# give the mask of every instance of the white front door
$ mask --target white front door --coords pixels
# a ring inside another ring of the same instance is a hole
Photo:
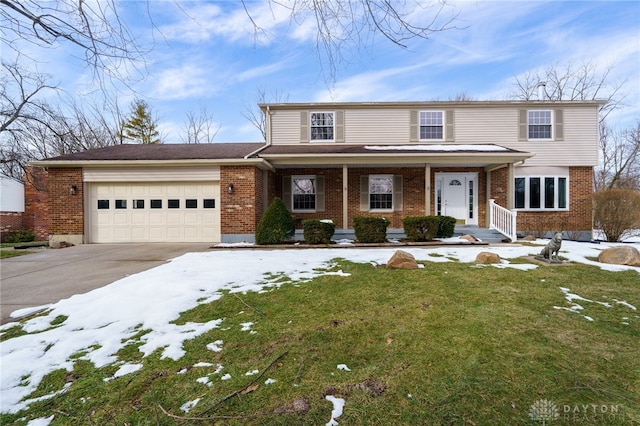
[[[478,224],[477,215],[477,182],[478,178],[476,173],[436,173],[436,191],[435,196],[436,214],[439,215],[455,217],[460,223],[467,224]]]

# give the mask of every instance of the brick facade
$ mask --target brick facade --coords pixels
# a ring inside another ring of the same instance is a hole
[[[36,240],[44,241],[48,239],[49,220],[48,215],[48,175],[45,169],[38,167],[27,167],[24,176],[24,212],[0,212],[0,240],[4,238],[10,232],[22,230],[31,231],[36,234]]]
[[[488,226],[487,203],[487,173],[481,168],[432,167],[430,177],[431,194],[425,194],[425,169],[421,167],[391,168],[349,167],[348,172],[348,223],[343,223],[343,168],[294,168],[280,169],[275,172],[265,172],[253,166],[221,166],[220,171],[220,206],[222,235],[253,235],[264,210],[274,196],[283,197],[282,180],[284,176],[301,175],[324,175],[325,191],[325,208],[323,212],[306,213],[292,212],[297,228],[301,229],[303,219],[332,219],[338,229],[352,229],[354,216],[377,216],[381,214],[360,210],[360,177],[372,174],[403,175],[403,210],[382,214],[390,219],[389,229],[402,229],[402,219],[407,216],[435,215],[434,189],[436,173],[477,173],[478,179],[477,197],[478,207],[478,222],[480,226]],[[569,179],[570,211],[529,212],[523,211],[518,212],[517,225],[518,230],[538,233],[542,230],[586,231],[592,229],[591,191],[593,179],[592,167],[571,167]],[[48,196],[49,234],[54,235],[84,235],[82,168],[51,168],[49,172]],[[490,173],[490,196],[503,206],[507,206],[508,168],[501,168]],[[34,207],[33,211],[39,211],[37,219],[34,212],[33,229],[45,231],[46,208],[38,210]],[[47,205],[46,194],[31,191],[26,198],[32,205]],[[431,210],[425,212],[426,196],[430,197]],[[232,193],[227,192],[228,184],[234,185]],[[71,194],[70,186],[75,186],[75,194]]]
[[[589,232],[593,229],[592,208],[593,169],[589,167],[569,167],[569,211],[561,211],[530,212],[522,211],[518,212],[517,221],[517,228],[519,233],[530,233],[536,236],[542,236],[549,231],[565,231],[570,232],[585,231]]]
[[[264,209],[263,200],[263,171],[252,166],[221,166],[220,171],[221,177],[220,181],[221,199],[220,207],[221,211],[221,234],[254,234],[259,220]],[[227,188],[229,184],[233,184],[233,190],[230,194]]]
[[[36,239],[43,241],[47,240],[49,236],[49,216],[48,193],[48,173],[45,169],[38,167],[29,167],[25,173],[25,210],[23,218],[23,228],[32,231],[36,234]]]
[[[83,176],[82,168],[51,168],[49,171],[49,181],[48,185],[49,199],[49,235],[84,235]],[[72,195],[71,186],[76,187]]]
[[[348,229],[353,228],[353,218],[357,216],[378,216],[383,215],[391,220],[390,228],[402,228],[402,218],[406,216],[424,215],[425,200],[424,195],[424,169],[418,168],[387,169],[375,168],[348,168],[348,223],[343,223],[343,172],[341,168],[301,168],[277,170],[276,179],[275,195],[282,198],[283,194],[282,181],[283,176],[306,175],[324,176],[325,194],[325,211],[306,213],[300,212],[291,212],[297,229],[302,229],[302,221],[306,219],[330,219],[334,221],[337,229]],[[368,174],[394,174],[403,176],[403,210],[381,214],[360,210],[360,177]]]
[[[11,232],[20,230],[24,229],[23,224],[23,212],[0,212],[0,241],[4,240],[5,236]]]

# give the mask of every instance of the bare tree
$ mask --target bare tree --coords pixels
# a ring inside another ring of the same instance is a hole
[[[577,66],[570,63],[565,65],[555,64],[542,70],[530,71],[516,77],[514,81],[515,91],[511,94],[511,98],[523,100],[607,100],[606,105],[601,106],[600,115],[600,121],[604,120],[611,112],[621,106],[624,96],[622,89],[624,82],[616,83],[610,82],[613,65],[601,71],[596,66],[589,62],[585,62]],[[539,99],[539,86],[542,82],[544,86],[543,99]]]
[[[260,105],[268,103],[283,103],[288,102],[289,96],[282,93],[276,90],[268,98],[265,89],[258,89],[258,90],[254,103],[244,103],[243,111],[241,113],[251,124],[259,130],[264,140],[267,141],[267,127],[265,114],[260,107]]]
[[[95,2],[68,0],[60,0],[45,2],[34,0],[0,0],[0,39],[7,48],[17,50],[16,42],[21,41],[47,48],[55,48],[65,44],[78,48],[84,54],[84,59],[100,82],[104,82],[104,76],[124,81],[131,76],[120,74],[123,70],[128,73],[140,65],[144,65],[144,57],[147,52],[141,46],[137,37],[131,33],[120,17],[118,2],[114,0],[107,0]]]
[[[183,143],[191,144],[212,143],[220,129],[219,125],[215,126],[215,122],[212,115],[203,106],[200,110],[197,116],[191,111],[187,113],[186,121],[184,124],[184,136],[181,136]]]
[[[298,0],[291,2],[284,2],[280,0],[269,0],[272,7],[283,7],[289,9],[291,22],[299,26],[308,19],[312,20],[315,27],[315,37],[316,49],[323,73],[328,80],[334,81],[339,65],[346,61],[346,52],[351,48],[363,48],[372,44],[376,36],[380,36],[402,49],[408,49],[408,42],[414,39],[429,39],[434,33],[456,28],[457,13],[451,12],[445,0],[423,4],[419,2],[383,0],[335,0],[329,1],[307,0]],[[253,26],[256,38],[264,31],[253,17],[247,0],[242,0],[243,7]]]
[[[42,118],[42,114],[49,107],[43,102],[37,97],[44,92],[55,90],[55,87],[49,82],[49,78],[45,74],[30,72],[19,66],[17,62],[12,64],[2,61],[1,66],[4,71],[0,75],[0,133],[12,130],[16,123],[20,120]]]
[[[630,128],[619,131],[614,131],[605,125],[601,126],[600,148],[601,154],[601,162],[600,166],[596,172],[595,181],[596,190],[601,190],[617,188],[622,188],[640,190],[640,122],[638,122],[634,128]]]
[[[605,119],[611,112],[622,106],[624,98],[623,88],[624,82],[614,83],[610,81],[613,65],[601,71],[589,61],[577,66],[570,64],[563,65],[555,64],[542,70],[528,72],[514,79],[515,90],[510,97],[521,100],[540,100],[538,92],[540,83],[544,83],[543,100],[603,100],[607,101],[600,109],[600,135],[599,144],[601,163],[594,175],[594,186],[598,189],[622,187],[629,188],[637,187],[640,180],[640,148],[638,140],[640,135],[640,123],[634,128],[616,132],[607,126]]]

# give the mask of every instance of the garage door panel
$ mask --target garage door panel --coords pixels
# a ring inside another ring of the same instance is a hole
[[[220,241],[219,182],[182,182],[178,183],[156,182],[92,182],[89,186],[88,215],[91,242],[214,242]],[[216,199],[215,208],[205,208],[205,200]],[[179,208],[169,209],[169,200],[178,200]],[[155,208],[151,209],[151,200],[158,200],[153,203]],[[98,199],[102,208],[98,209]],[[188,199],[190,208],[186,208]],[[118,206],[116,210],[116,199]]]
[[[141,225],[146,224],[146,223],[148,219],[147,217],[148,215],[144,213],[140,212],[132,212],[130,215],[131,224],[134,225]]]
[[[167,238],[171,240],[175,240],[182,239],[183,235],[183,227],[168,227],[166,228]]]
[[[164,190],[162,186],[157,185],[155,186],[149,186],[146,188],[148,193],[148,195],[154,196],[158,196],[163,195]]]
[[[184,213],[172,212],[166,214],[166,216],[167,222],[166,220],[167,225],[173,225],[182,224],[184,221]]]
[[[129,223],[130,215],[125,213],[118,213],[113,215],[113,224],[117,226],[118,225],[126,225]]]
[[[200,223],[202,223],[202,216],[200,213],[190,212],[186,212],[184,215],[184,221],[185,225],[192,225]]]
[[[145,195],[147,191],[145,187],[141,186],[128,186],[130,193],[130,195],[135,197],[138,196],[143,196]]]

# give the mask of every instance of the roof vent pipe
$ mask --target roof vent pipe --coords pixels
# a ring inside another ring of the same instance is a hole
[[[538,101],[539,100],[545,100],[546,96],[546,82],[539,82],[537,86]]]

